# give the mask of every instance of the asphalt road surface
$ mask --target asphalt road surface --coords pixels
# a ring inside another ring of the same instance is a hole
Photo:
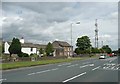
[[[118,82],[118,71],[120,71],[120,64],[118,62],[118,57],[109,57],[111,58],[103,59],[95,59],[95,58],[84,60],[70,62],[64,63],[51,64],[47,65],[32,67],[19,69],[3,71],[2,78],[0,81],[5,82],[64,82],[62,83],[71,82]]]

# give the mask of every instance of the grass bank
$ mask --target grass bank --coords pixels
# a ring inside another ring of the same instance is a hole
[[[82,60],[90,58],[90,57],[74,57],[76,58],[62,59],[57,59],[47,60],[33,61],[17,62],[6,63],[2,63],[2,67],[0,67],[0,69],[4,70],[11,69],[19,68],[23,67],[27,67],[41,65],[52,64],[64,62],[68,62],[78,60]],[[96,56],[92,56],[94,57],[91,57],[92,58],[96,58]]]

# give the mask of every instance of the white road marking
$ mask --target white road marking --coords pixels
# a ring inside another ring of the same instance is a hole
[[[87,64],[89,65],[80,66],[80,68],[83,68],[89,66],[94,66],[94,64]]]
[[[82,73],[78,75],[68,79],[63,81],[63,83],[67,82],[74,79],[83,75],[87,73],[85,72],[83,73]]]
[[[74,64],[74,65],[67,66],[67,67],[71,67],[78,66],[78,64]]]
[[[0,81],[3,81],[8,79],[0,79]]]
[[[93,69],[91,70],[93,71],[101,67],[102,66],[99,66]]]
[[[119,64],[111,63],[107,63],[109,64],[104,64],[106,65],[102,68],[105,70],[119,70]]]
[[[29,73],[31,74],[27,74],[30,75],[34,75],[36,73]]]
[[[53,69],[47,70],[46,70],[34,73],[27,74],[29,75],[33,75],[43,73],[47,72],[52,71],[58,70],[58,68]]]
[[[94,64],[90,64],[89,66],[94,66]]]
[[[37,72],[34,74],[44,73],[52,70],[46,70],[44,71]]]
[[[53,70],[58,70],[58,68],[56,68],[51,70],[55,71]]]
[[[72,63],[66,63],[64,64],[57,65],[59,66],[70,65]]]
[[[85,66],[80,66],[80,68],[83,68],[88,66],[90,65],[83,65]]]

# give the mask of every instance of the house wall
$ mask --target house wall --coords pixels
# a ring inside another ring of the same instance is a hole
[[[29,48],[25,47],[27,48],[22,48],[21,51],[30,55],[31,54],[36,54],[37,52],[37,48],[32,48],[32,50],[31,52],[31,48]]]
[[[4,54],[9,54],[9,51],[8,50],[10,46],[6,41],[4,44]]]
[[[31,52],[31,48],[27,47],[23,48],[25,47],[22,47],[21,51],[30,55],[32,53],[33,54],[37,54],[37,48],[32,48],[32,50]],[[9,54],[9,51],[8,50],[10,46],[7,42],[5,42],[4,47],[4,54]]]
[[[64,47],[64,55],[67,56],[71,56],[72,54],[71,49],[72,51],[72,47]]]
[[[61,51],[58,49],[54,49],[53,56],[72,56],[73,53],[71,52],[72,48],[73,47],[63,47],[63,51]]]

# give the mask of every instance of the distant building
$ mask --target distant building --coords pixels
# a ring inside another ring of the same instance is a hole
[[[35,44],[31,43],[25,43],[23,36],[20,40],[22,48],[21,51],[30,55],[31,54],[35,54],[39,55],[39,50],[40,48],[45,49],[46,47],[46,45]],[[9,51],[8,50],[11,44],[11,42],[4,42],[4,54],[9,54]]]
[[[54,50],[54,51],[53,55],[56,56],[72,56],[73,52],[73,48],[69,43],[62,41],[55,41],[52,43]]]

